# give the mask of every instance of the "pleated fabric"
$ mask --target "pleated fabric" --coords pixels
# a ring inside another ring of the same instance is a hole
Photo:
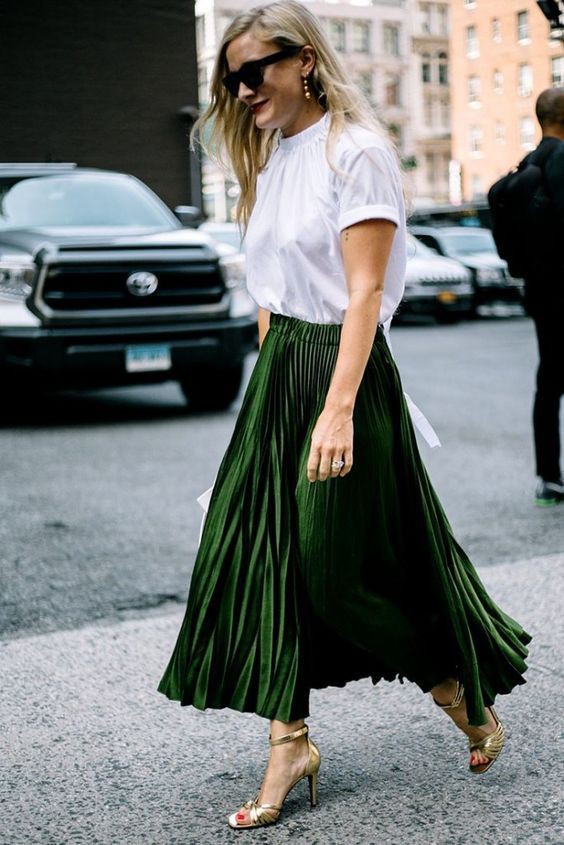
[[[201,709],[226,707],[288,722],[309,715],[309,690],[370,676],[375,684],[381,679],[408,678],[425,691],[451,675],[465,684],[470,723],[486,723],[485,707],[523,681],[529,635],[493,602],[455,538],[421,460],[397,369],[379,326],[357,397],[354,413],[354,465],[348,476],[310,483],[306,476],[311,434],[323,406],[337,357],[341,325],[315,324],[273,313],[228,447],[219,468],[192,576],[185,617],[171,658],[158,689],[170,698]]]

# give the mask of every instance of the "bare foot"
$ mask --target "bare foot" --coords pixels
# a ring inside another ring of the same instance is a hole
[[[445,711],[455,723],[468,737],[472,743],[478,743],[497,729],[497,723],[490,709],[486,708],[488,719],[486,723],[480,726],[469,726],[466,708],[465,698],[463,697],[459,705]],[[457,690],[457,682],[453,678],[448,680],[430,690],[434,700],[440,705],[449,705],[453,700]],[[476,766],[485,765],[490,761],[481,750],[475,749],[470,753],[470,766]]]
[[[256,804],[273,804],[281,807],[289,789],[304,773],[309,757],[307,734],[292,741],[276,746],[271,747],[267,768],[258,794],[255,798]],[[235,821],[238,826],[248,826],[250,822],[250,809],[243,806],[235,813]],[[271,810],[274,815],[279,815],[275,810]],[[273,734],[274,739],[277,734]]]

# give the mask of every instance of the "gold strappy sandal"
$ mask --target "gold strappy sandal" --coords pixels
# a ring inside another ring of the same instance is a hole
[[[315,806],[317,802],[317,778],[321,760],[318,748],[308,736],[308,726],[304,725],[303,727],[293,732],[274,739],[268,738],[271,746],[279,745],[294,740],[303,735],[307,735],[308,749],[308,760],[303,774],[292,783],[285,796],[284,801],[294,785],[307,776],[309,784],[310,806]],[[254,799],[246,802],[240,807],[249,811],[248,815],[249,821],[242,824],[237,823],[237,815],[238,811],[229,816],[228,823],[234,829],[249,829],[273,824],[278,820],[282,807],[274,804],[258,804],[258,798],[261,790]]]
[[[469,738],[469,750],[471,754],[476,751],[487,758],[488,762],[474,765],[469,764],[469,771],[475,774],[481,774],[486,772],[498,758],[503,748],[505,740],[505,730],[497,715],[493,707],[488,707],[496,723],[496,727],[493,732],[477,742],[472,742]],[[464,686],[457,680],[457,688],[454,696],[450,704],[446,705],[442,705],[433,698],[434,703],[443,710],[451,710],[456,708],[461,704],[464,697]]]

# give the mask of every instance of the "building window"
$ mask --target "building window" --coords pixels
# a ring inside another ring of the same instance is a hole
[[[356,52],[366,53],[370,52],[370,22],[364,21],[353,21],[352,34],[353,50]]]
[[[430,128],[433,124],[433,102],[432,97],[428,96],[424,98],[424,124]]]
[[[430,34],[432,30],[431,17],[431,8],[430,4],[426,3],[420,5],[420,13],[421,27],[422,33],[426,34]]]
[[[373,94],[373,77],[371,71],[367,71],[359,73],[357,79],[357,83],[360,88],[365,96],[371,101]]]
[[[505,124],[501,121],[495,121],[495,139],[497,143],[505,143]]]
[[[533,75],[532,66],[525,64],[520,64],[518,68],[518,96],[525,97],[531,96],[533,89]]]
[[[497,69],[493,71],[493,89],[495,94],[503,94],[503,73]]]
[[[471,126],[469,134],[469,144],[470,152],[476,154],[481,153],[482,149],[482,142],[483,134],[481,126]]]
[[[427,176],[427,181],[429,185],[434,185],[436,178],[436,159],[434,153],[426,153],[425,156]]]
[[[475,173],[471,178],[471,189],[473,198],[480,196],[482,193],[482,186],[481,177]]]
[[[467,8],[472,8],[476,7],[476,0],[464,0],[464,7]]]
[[[400,77],[395,74],[389,74],[386,76],[384,88],[385,102],[386,106],[398,106],[401,104]]]
[[[468,77],[468,103],[472,105],[478,104],[480,100],[480,77],[473,75]]]
[[[517,13],[517,40],[520,42],[527,41],[529,38],[529,28],[528,11],[521,11]]]
[[[205,18],[202,14],[196,17],[196,41],[198,50],[203,50],[206,44],[205,31]]]
[[[198,69],[198,87],[199,105],[205,107],[209,102],[209,79],[208,68],[206,64],[201,64]]]
[[[440,113],[440,125],[443,130],[448,130],[450,127],[450,108],[448,99],[443,98],[439,101]]]
[[[479,56],[479,47],[478,43],[477,30],[475,26],[467,26],[466,29],[466,53],[468,58],[474,58]]]
[[[438,52],[438,81],[440,85],[448,85],[448,58],[446,52]]]
[[[493,18],[491,23],[492,39],[493,41],[498,43],[502,41],[501,32],[501,21],[497,18]]]
[[[438,24],[438,34],[441,36],[448,36],[449,32],[448,23],[448,6],[437,6]]]
[[[346,52],[346,31],[345,22],[342,20],[329,20],[329,36],[332,46],[339,52]]]
[[[534,147],[535,123],[531,117],[522,117],[519,122],[519,141],[521,146],[527,149],[533,149]]]
[[[384,24],[383,29],[384,53],[388,56],[400,57],[400,27],[395,24]]]
[[[564,86],[564,55],[559,57],[555,57],[551,59],[551,85],[555,87],[560,87]]]
[[[421,78],[423,83],[431,83],[431,62],[429,54],[424,53],[422,56],[421,71]]]

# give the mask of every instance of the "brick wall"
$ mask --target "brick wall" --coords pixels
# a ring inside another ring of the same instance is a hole
[[[121,170],[134,174],[151,186],[170,206],[199,200],[198,173],[188,149],[187,124],[178,117],[179,108],[197,105],[197,75],[193,2],[186,0],[80,0],[56,2],[25,0],[5,4],[0,19],[0,161],[76,161],[79,165]]]

